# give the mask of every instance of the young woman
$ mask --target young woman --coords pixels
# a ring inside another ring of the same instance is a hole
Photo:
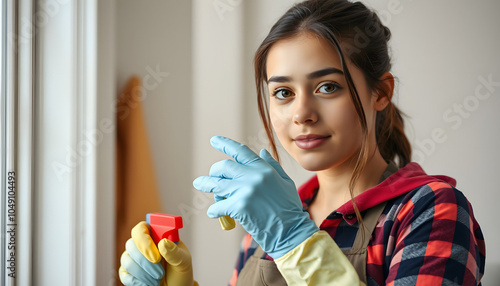
[[[418,164],[411,162],[411,147],[404,133],[403,120],[397,107],[391,102],[394,84],[388,47],[390,32],[373,12],[360,3],[343,0],[310,0],[295,5],[280,18],[256,52],[255,61],[255,75],[260,113],[270,141],[274,158],[278,158],[274,132],[286,151],[305,169],[316,172],[315,176],[297,190],[278,162],[264,149],[257,155],[245,146],[225,137],[212,137],[211,145],[235,159],[214,163],[208,176],[197,178],[193,184],[200,191],[214,193],[216,203],[207,210],[211,218],[229,216],[239,221],[247,232],[230,285],[479,285],[484,272],[485,246],[481,230],[474,217],[471,205],[449,177],[427,175]],[[146,224],[140,223],[134,229],[123,256],[120,277],[127,286],[140,281],[158,285],[165,275],[167,285],[193,285],[191,258],[186,247],[163,240],[156,249],[150,238]],[[166,276],[159,261],[163,255],[167,263]]]

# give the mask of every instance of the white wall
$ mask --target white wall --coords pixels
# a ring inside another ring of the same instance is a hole
[[[226,1],[226,10],[216,10],[214,5],[215,1],[194,0],[192,17],[193,29],[193,105],[193,153],[192,170],[193,178],[203,175],[207,175],[212,164],[228,157],[216,151],[210,146],[209,139],[215,135],[224,135],[241,141],[245,133],[243,126],[244,94],[242,70],[243,38],[244,33],[243,20],[244,15],[240,5],[233,5]],[[222,230],[218,221],[207,217],[206,212],[207,207],[213,203],[213,195],[205,195],[197,191],[192,196],[192,218],[193,244],[191,248],[194,260],[193,265],[196,277],[201,285],[226,285],[232,274],[243,233],[241,227],[231,231]]]
[[[145,95],[142,103],[156,174],[164,211],[171,214],[179,214],[177,206],[181,203],[190,201],[191,178],[190,167],[192,150],[191,123],[192,119],[191,104],[192,83],[191,62],[191,6],[190,1],[178,1],[174,5],[168,1],[148,1],[146,6],[142,1],[120,1],[116,1],[117,23],[116,27],[117,39],[117,57],[116,66],[118,91],[122,89],[127,81],[131,76],[136,75],[149,82],[144,86]],[[182,239],[188,243],[190,235],[187,228],[181,230]]]
[[[212,135],[221,134],[243,141],[256,150],[267,145],[256,107],[252,60],[253,53],[272,25],[294,1],[289,0],[271,1],[258,0],[252,1],[153,1],[143,2],[122,0],[117,3],[117,64],[118,86],[122,87],[126,77],[133,73],[146,74],[146,67],[159,65],[161,71],[169,72],[170,76],[154,90],[150,91],[144,105],[165,212],[179,213],[188,209],[190,220],[181,234],[192,251],[196,277],[202,285],[224,285],[231,275],[231,270],[235,260],[241,231],[224,232],[219,229],[218,222],[206,218],[205,212],[212,199],[192,191],[191,182],[194,177],[208,173],[210,165],[223,157],[210,148],[208,140]],[[408,135],[414,146],[415,157],[430,174],[446,174],[456,178],[459,187],[472,202],[476,216],[482,227],[487,245],[487,266],[484,286],[499,281],[500,259],[500,247],[493,242],[500,233],[496,217],[488,215],[500,199],[495,178],[500,154],[495,147],[500,138],[500,132],[497,126],[500,121],[500,87],[496,86],[488,99],[475,100],[476,87],[481,84],[480,76],[487,79],[490,75],[495,83],[500,81],[500,40],[496,31],[500,23],[496,14],[500,9],[500,2],[492,0],[477,3],[469,1],[452,1],[370,0],[365,2],[381,12],[392,31],[393,71],[399,79],[399,89],[395,101],[408,116]],[[286,169],[299,185],[311,175],[292,162],[291,158],[283,158]],[[453,111],[457,104],[466,105],[467,110],[461,115]],[[442,132],[441,138],[432,139],[433,132]]]
[[[178,1],[174,4],[169,1],[146,1],[121,0],[116,2],[117,23],[116,27],[117,49],[116,69],[117,75],[117,88],[120,92],[127,81],[131,76],[136,75],[146,81],[142,104],[147,124],[147,130],[153,155],[157,179],[161,190],[163,205],[166,211],[175,210],[179,202],[189,199],[189,192],[191,184],[190,175],[190,168],[192,144],[191,132],[192,118],[191,104],[192,84],[191,61],[191,6],[190,1]],[[171,199],[173,193],[176,199]]]

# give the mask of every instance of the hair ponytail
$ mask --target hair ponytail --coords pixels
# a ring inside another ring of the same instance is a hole
[[[383,110],[378,112],[376,118],[376,135],[378,148],[383,158],[387,161],[396,161],[401,168],[411,161],[411,145],[404,132],[404,122],[400,111],[391,101],[388,106]]]

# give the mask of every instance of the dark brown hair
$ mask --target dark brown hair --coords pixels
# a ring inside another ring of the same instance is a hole
[[[275,24],[256,52],[254,62],[259,112],[270,143],[273,154],[279,161],[278,154],[271,126],[269,111],[266,102],[267,94],[265,90],[267,81],[266,66],[267,55],[273,44],[280,40],[292,37],[304,32],[312,32],[328,41],[338,52],[342,68],[358,118],[362,128],[363,138],[359,155],[349,185],[351,193],[351,199],[358,219],[362,224],[362,219],[353,196],[354,186],[368,160],[368,126],[359,95],[354,84],[346,63],[345,56],[362,71],[366,80],[368,87],[382,96],[392,96],[383,81],[382,76],[391,69],[391,62],[388,45],[391,35],[390,30],[384,26],[377,15],[360,2],[350,2],[346,0],[310,0],[296,4],[285,13]],[[376,135],[378,148],[382,156],[387,162],[397,161],[401,168],[411,160],[411,146],[404,132],[404,124],[400,110],[391,102],[383,111],[376,112]]]

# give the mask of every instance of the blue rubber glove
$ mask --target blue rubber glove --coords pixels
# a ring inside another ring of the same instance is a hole
[[[227,215],[239,221],[243,228],[248,232],[267,254],[276,259],[284,255],[319,230],[313,221],[309,218],[309,214],[304,211],[294,183],[283,170],[278,162],[264,148],[260,153],[260,157],[246,146],[225,137],[216,136],[211,139],[211,143],[214,148],[232,157],[235,161],[228,159],[213,164],[210,170],[209,176],[203,176],[194,180],[193,184],[196,189],[208,193],[214,193],[216,203],[209,207],[207,213],[210,218],[217,218]]]

